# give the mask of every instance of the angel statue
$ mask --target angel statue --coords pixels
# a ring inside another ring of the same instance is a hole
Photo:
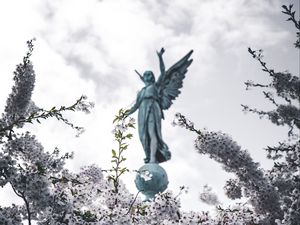
[[[133,113],[139,108],[138,117],[138,129],[139,137],[145,152],[146,158],[144,159],[145,163],[156,163],[156,164],[164,162],[171,158],[171,154],[166,143],[163,140],[161,132],[161,119],[164,119],[163,110],[167,110],[172,105],[172,101],[180,94],[180,89],[182,86],[184,78],[188,68],[193,61],[189,58],[194,50],[192,50],[185,56],[170,68],[166,72],[162,56],[165,51],[163,47],[157,54],[159,59],[160,69],[161,74],[156,82],[152,71],[144,71],[143,76],[136,72],[145,85],[139,92],[135,103],[132,108],[127,111],[126,116],[128,116]]]

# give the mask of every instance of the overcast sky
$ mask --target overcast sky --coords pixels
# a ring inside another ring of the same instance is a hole
[[[260,90],[245,91],[244,82],[248,80],[267,83],[269,78],[247,52],[247,48],[264,49],[265,60],[270,68],[280,71],[288,70],[295,75],[299,75],[299,53],[293,47],[296,38],[294,27],[281,12],[281,5],[293,3],[299,12],[299,1],[267,0],[176,0],[172,1],[146,0],[46,0],[42,1],[34,0],[23,1],[11,0],[1,3],[0,12],[0,108],[2,112],[6,99],[11,89],[13,73],[16,64],[20,63],[26,51],[26,41],[34,37],[37,39],[32,59],[36,73],[36,85],[32,99],[42,108],[49,108],[55,105],[70,105],[84,93],[97,105],[89,116],[80,113],[68,114],[68,118],[77,124],[86,127],[86,132],[79,138],[75,138],[75,132],[54,120],[27,127],[36,135],[47,151],[51,151],[57,146],[62,152],[75,151],[75,158],[68,163],[68,168],[76,172],[81,166],[94,163],[105,169],[110,167],[111,148],[115,147],[112,132],[112,119],[120,107],[128,107],[134,102],[138,90],[144,86],[134,71],[152,70],[157,76],[159,71],[158,59],[155,51],[163,47],[167,50],[164,55],[166,67],[170,67],[191,49],[195,50],[192,56],[194,60],[185,78],[182,93],[166,113],[162,126],[162,134],[172,153],[172,160],[162,164],[167,171],[170,183],[168,187],[176,193],[181,185],[189,186],[189,194],[181,196],[183,209],[210,209],[196,199],[204,184],[211,185],[222,201],[229,202],[224,195],[222,189],[226,179],[234,176],[224,172],[221,166],[205,156],[197,153],[193,146],[196,135],[178,127],[172,127],[171,123],[175,113],[180,112],[192,120],[197,127],[228,133],[266,169],[273,164],[266,160],[263,148],[286,139],[287,128],[273,126],[268,120],[260,120],[257,116],[243,113],[240,104],[245,104],[262,109],[272,109],[272,105],[263,96]],[[125,154],[128,159],[126,164],[129,169],[138,169],[143,163],[143,151],[136,130],[129,149]],[[16,200],[10,190],[6,188],[0,194],[1,205],[7,205]],[[134,172],[123,177],[125,182],[133,194],[137,192],[134,185]]]

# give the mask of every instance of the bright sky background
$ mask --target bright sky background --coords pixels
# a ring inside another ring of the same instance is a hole
[[[26,51],[26,41],[36,36],[35,48],[32,59],[36,73],[36,85],[32,99],[42,108],[49,108],[55,105],[70,105],[84,93],[97,104],[90,115],[86,115],[79,113],[67,114],[71,121],[86,128],[86,132],[79,138],[75,138],[75,132],[54,119],[27,128],[36,135],[47,151],[51,151],[57,146],[62,152],[75,151],[75,158],[67,164],[71,170],[76,171],[82,166],[95,163],[104,169],[110,168],[111,149],[116,146],[113,141],[112,128],[112,119],[120,107],[128,107],[134,102],[137,92],[144,86],[133,70],[142,72],[151,69],[157,76],[159,71],[158,59],[155,52],[163,46],[166,50],[164,57],[167,69],[190,50],[194,49],[193,62],[185,78],[182,93],[166,113],[163,123],[162,134],[172,153],[172,160],[162,164],[169,176],[169,188],[177,193],[181,185],[189,186],[189,193],[182,196],[182,207],[187,210],[211,209],[198,200],[199,193],[205,184],[211,185],[222,202],[231,202],[223,195],[223,186],[226,179],[234,176],[223,171],[221,166],[206,156],[198,154],[193,146],[196,135],[178,127],[172,127],[171,123],[175,113],[180,111],[195,123],[196,127],[228,133],[266,169],[273,164],[266,159],[263,148],[286,139],[287,128],[273,126],[268,120],[261,120],[255,115],[244,115],[240,104],[245,104],[262,109],[272,109],[272,105],[263,96],[259,90],[245,91],[244,81],[251,80],[267,84],[269,78],[247,51],[248,46],[254,49],[264,49],[265,59],[269,67],[279,71],[289,70],[295,75],[299,75],[299,52],[292,47],[296,38],[293,24],[285,21],[287,17],[281,13],[281,5],[293,3],[299,12],[299,1],[267,0],[177,0],[171,1],[147,0],[46,0],[42,1],[34,0],[23,1],[11,0],[1,2],[0,13],[0,108],[2,112],[6,99],[11,90],[13,73],[16,64],[20,63]],[[129,149],[125,154],[127,167],[134,170],[142,166],[144,157],[142,148],[136,130]],[[0,192],[0,202],[2,206],[17,201],[10,189],[6,188]],[[134,172],[123,177],[125,182],[133,194],[137,192],[134,185]]]

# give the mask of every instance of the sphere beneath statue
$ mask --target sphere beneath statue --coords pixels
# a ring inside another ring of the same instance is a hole
[[[135,179],[135,183],[137,188],[141,193],[145,195],[146,198],[145,201],[149,201],[149,200],[154,198],[154,197],[157,193],[162,192],[167,189],[168,183],[169,183],[166,171],[159,164],[153,163],[148,163],[141,167],[138,172]]]

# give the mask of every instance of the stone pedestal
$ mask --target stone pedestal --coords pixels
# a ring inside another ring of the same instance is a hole
[[[169,182],[168,179],[166,171],[159,164],[153,163],[149,163],[147,164],[146,164],[140,168],[135,179],[135,183],[137,188],[141,193],[145,195],[146,198],[145,201],[149,201],[150,199],[154,198],[155,194],[162,192],[167,188]]]

